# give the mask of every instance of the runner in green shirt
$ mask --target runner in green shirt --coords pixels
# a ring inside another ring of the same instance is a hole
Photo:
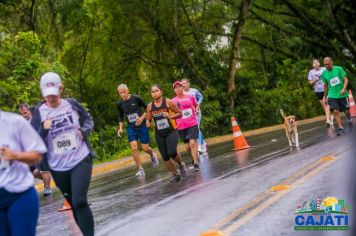
[[[336,121],[338,125],[337,134],[338,135],[344,134],[344,131],[340,117],[340,111],[345,113],[350,128],[352,128],[352,121],[350,117],[348,95],[348,93],[346,89],[348,84],[348,78],[346,77],[346,73],[342,67],[333,65],[333,61],[329,56],[324,59],[324,65],[327,69],[322,72],[322,80],[324,83],[324,95],[323,100],[325,104],[329,103],[330,109],[334,113]]]

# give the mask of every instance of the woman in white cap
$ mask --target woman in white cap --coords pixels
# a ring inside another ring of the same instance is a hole
[[[52,72],[47,72],[41,78],[41,92],[46,101],[36,107],[33,116],[38,130],[48,147],[47,158],[51,173],[56,184],[59,188],[72,207],[75,220],[84,236],[94,235],[94,223],[93,216],[88,204],[87,198],[88,190],[91,178],[93,153],[87,139],[88,135],[92,130],[94,125],[91,115],[74,99],[62,99],[61,94],[63,87],[60,76]]]
[[[30,171],[29,166],[34,164],[41,159],[41,155],[47,151],[46,147],[41,138],[26,120],[16,114],[0,111],[0,128],[1,132],[0,139],[0,235],[24,236],[34,236],[36,233],[36,228],[39,212],[39,204],[37,192],[34,188],[34,178]]]

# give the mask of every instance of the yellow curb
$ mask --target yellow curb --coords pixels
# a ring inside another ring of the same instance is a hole
[[[224,233],[220,231],[216,230],[209,230],[211,231],[207,231],[200,234],[199,236],[224,236]]]
[[[336,160],[337,159],[333,156],[326,156],[321,158],[320,157],[320,162],[324,162]]]
[[[272,186],[271,191],[275,192],[278,191],[290,190],[288,189],[292,188],[288,185],[278,185],[273,187]]]

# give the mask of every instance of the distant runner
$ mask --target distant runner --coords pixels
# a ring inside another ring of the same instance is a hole
[[[49,167],[46,159],[46,155],[44,154],[40,162],[34,165],[30,166],[30,168],[32,172],[36,179],[37,178],[43,180],[44,188],[43,194],[44,196],[48,196],[52,194],[52,190],[50,186],[51,180],[51,176]],[[22,116],[27,120],[29,121],[32,126],[35,126],[32,122],[32,114],[30,106],[27,104],[20,104],[19,107],[19,111]]]
[[[149,154],[151,157],[152,164],[154,168],[159,167],[159,163],[156,154],[154,153],[149,145],[150,139],[149,135],[149,131],[145,124],[146,112],[147,105],[141,98],[135,95],[131,95],[128,88],[126,84],[120,84],[118,87],[118,92],[121,98],[121,99],[118,103],[119,120],[118,135],[120,138],[123,133],[123,121],[125,115],[127,122],[127,130],[128,140],[131,146],[132,153],[138,169],[136,176],[141,176],[145,174],[144,170],[142,166],[139,154],[138,147],[138,140],[140,140],[143,151]]]
[[[337,132],[337,136],[345,133],[340,116],[340,111],[345,113],[349,127],[352,129],[352,121],[350,116],[348,96],[347,88],[348,82],[348,78],[346,77],[346,73],[342,67],[333,65],[333,60],[329,57],[324,58],[324,65],[326,68],[322,74],[322,79],[324,83],[324,95],[323,100],[325,104],[329,103],[330,110],[334,112],[335,117],[338,127]]]
[[[18,115],[11,113],[0,111],[0,128],[1,132],[0,139],[0,235],[5,236],[9,235],[16,236],[32,236],[36,235],[36,229],[39,213],[39,202],[37,192],[34,187],[34,178],[29,169],[29,165],[33,165],[41,159],[41,155],[47,151],[46,147],[41,138],[31,126],[28,122]]]
[[[174,119],[182,116],[181,112],[174,102],[168,99],[162,97],[162,91],[159,85],[153,85],[151,88],[151,94],[154,102],[149,103],[147,107],[146,124],[148,128],[151,126],[151,121],[153,117],[155,125],[155,137],[158,148],[161,154],[162,158],[165,162],[167,169],[172,173],[173,177],[171,181],[180,181],[181,175],[185,177],[186,171],[185,164],[181,160],[181,158],[177,151],[178,138],[178,134],[176,130],[176,125]],[[177,171],[171,159],[175,160],[179,166],[180,174]]]
[[[192,95],[196,100],[200,108],[203,98],[203,96],[200,91],[194,88],[190,88],[190,83],[189,79],[185,78],[181,80],[184,89],[184,93]],[[204,140],[202,132],[200,126],[202,115],[201,108],[198,113],[197,111],[197,117],[199,128],[198,147],[198,151],[201,152],[207,152],[206,143]]]
[[[320,67],[320,63],[318,59],[313,59],[312,62],[313,69],[309,71],[308,76],[308,78],[309,84],[313,86],[315,91],[316,96],[320,103],[325,113],[326,117],[326,123],[327,127],[329,127],[333,125],[333,115],[330,114],[330,109],[329,105],[324,103],[323,101],[324,91],[324,84],[321,78],[321,75],[326,68],[324,67]]]
[[[176,119],[177,127],[180,136],[184,143],[187,143],[186,148],[189,153],[191,153],[194,171],[199,171],[197,143],[196,140],[199,134],[198,121],[197,122],[196,112],[199,112],[199,106],[196,100],[193,96],[188,94],[184,94],[183,89],[182,83],[180,81],[176,81],[173,85],[174,91],[176,95],[172,100],[178,107],[182,112],[182,117]]]

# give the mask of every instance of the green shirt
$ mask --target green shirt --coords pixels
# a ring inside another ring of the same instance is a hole
[[[340,99],[341,98],[348,97],[348,94],[347,89],[344,94],[341,95],[340,92],[343,89],[344,85],[344,78],[346,77],[346,73],[342,67],[338,66],[334,66],[332,70],[330,71],[326,69],[327,70],[324,70],[321,76],[324,83],[327,83],[328,87],[328,98]]]

